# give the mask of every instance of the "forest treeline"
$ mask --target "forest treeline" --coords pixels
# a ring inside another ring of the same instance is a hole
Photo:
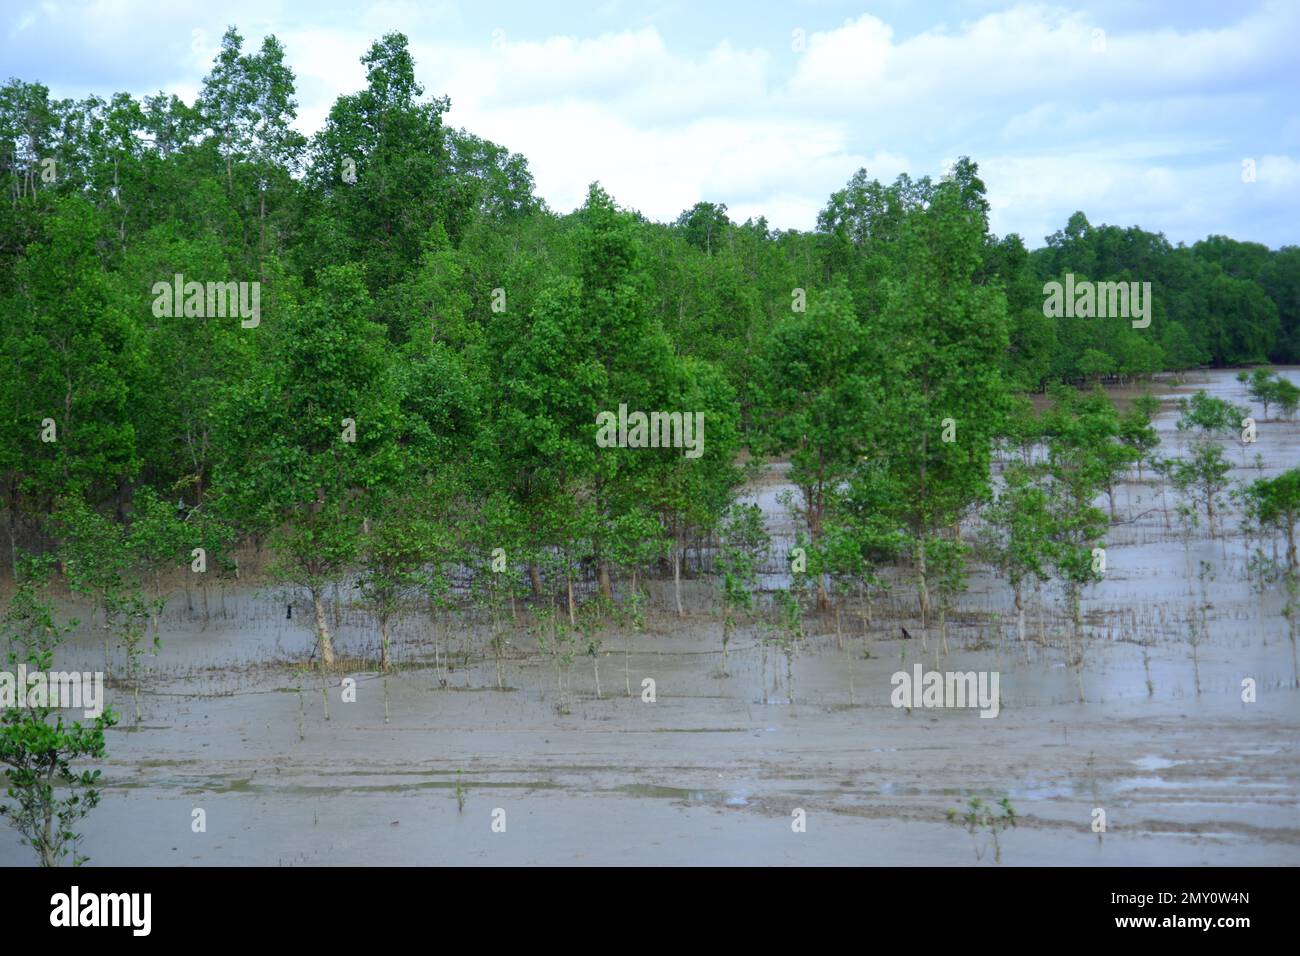
[[[1043,514],[1073,504],[1053,527],[1063,574],[1087,581],[1086,556],[1104,529],[1090,503],[1154,445],[1146,422],[1057,388],[1063,383],[1300,358],[1300,253],[1215,236],[1187,247],[1141,229],[1091,225],[1081,212],[1032,252],[1017,235],[993,236],[978,166],[964,157],[943,177],[877,182],[862,170],[830,197],[813,231],[774,230],[762,219],[733,224],[724,205],[701,202],[666,224],[623,209],[597,184],[577,211],[559,216],[538,199],[525,158],[445,122],[448,100],[424,95],[404,35],[385,35],[364,56],[366,87],[338,98],[315,136],[296,133],[294,77],[274,36],[250,50],[232,27],[194,104],[168,95],[55,100],[43,85],[11,79],[0,91],[0,172],[9,194],[0,207],[0,490],[12,565],[24,550],[56,553],[72,586],[103,597],[125,580],[208,561],[207,573],[234,573],[237,546],[252,540],[274,553],[276,575],[311,592],[322,655],[331,660],[324,587],[351,573],[382,623],[412,590],[435,591],[455,567],[516,573],[522,590],[564,589],[574,617],[574,577],[594,577],[602,593],[652,567],[679,576],[686,547],[706,537],[718,544],[724,608],[743,600],[762,529],[736,501],[746,459],[788,456],[801,498],[795,506],[822,605],[834,571],[863,583],[876,562],[903,559],[917,572],[924,614],[931,581],[960,579],[960,522],[991,498],[990,465],[997,448],[1037,444],[1011,490]],[[1151,283],[1152,323],[1137,330],[1128,319],[1044,316],[1044,282],[1063,277]],[[703,414],[703,454],[693,459],[672,448],[598,447],[596,415],[620,409]],[[1040,421],[1018,395],[1056,389],[1053,413]],[[141,617],[143,606],[106,605],[105,613]]]

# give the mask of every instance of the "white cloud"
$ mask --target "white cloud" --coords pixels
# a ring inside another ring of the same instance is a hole
[[[225,22],[237,22],[251,47],[270,29],[279,34],[298,77],[299,128],[310,133],[322,125],[334,98],[364,85],[360,57],[374,39],[394,28],[409,33],[419,79],[431,93],[451,95],[450,121],[525,154],[534,170],[540,192],[555,209],[566,210],[583,201],[588,182],[600,179],[620,203],[666,219],[702,198],[727,203],[734,216],[765,215],[774,226],[809,228],[827,197],[862,164],[875,176],[940,174],[943,161],[965,153],[981,164],[998,232],[1019,231],[1033,245],[1079,208],[1095,220],[1135,222],[1191,240],[1212,231],[1244,235],[1260,223],[1266,241],[1297,241],[1296,153],[1300,153],[1300,116],[1282,97],[1295,80],[1294,36],[1300,35],[1300,4],[1267,0],[1252,10],[1221,15],[1212,28],[1129,26],[1108,8],[1025,4],[916,29],[893,12],[859,15],[832,29],[809,29],[802,53],[791,50],[789,31],[777,24],[763,43],[729,40],[720,26],[716,41],[689,49],[632,7],[611,0],[589,18],[595,35],[528,33],[516,16],[494,37],[487,27],[461,28],[472,11],[449,2],[427,5],[401,0],[359,4],[348,16],[297,8],[289,19],[279,0],[239,0],[217,20],[199,0],[177,0],[141,31],[141,6],[124,0],[100,0],[77,8],[32,4],[8,18],[11,50],[48,49],[51,63],[85,63],[85,71],[112,77],[91,88],[103,94],[119,87],[116,77],[150,76],[131,92],[193,91],[208,68]],[[1249,195],[1224,184],[1245,156],[1259,156],[1257,189]],[[1105,29],[1104,51],[1093,50],[1096,29]],[[190,48],[195,29],[202,31],[198,52]],[[1262,209],[1264,198],[1279,204],[1280,212]]]

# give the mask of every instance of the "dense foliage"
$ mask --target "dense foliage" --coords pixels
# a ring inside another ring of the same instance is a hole
[[[424,95],[403,35],[386,35],[365,54],[366,88],[339,98],[314,138],[295,133],[294,77],[274,36],[251,53],[232,27],[194,104],[169,95],[55,100],[41,84],[12,80],[0,89],[0,171],[9,192],[0,214],[0,492],[13,565],[21,549],[65,551],[64,572],[104,602],[121,600],[117,583],[79,578],[75,552],[93,528],[85,507],[133,531],[105,537],[146,580],[202,548],[217,570],[248,540],[271,546],[274,575],[312,595],[320,656],[333,660],[323,595],[344,574],[359,574],[362,597],[385,621],[403,595],[443,590],[452,568],[512,570],[522,586],[563,590],[575,625],[574,579],[593,580],[608,597],[617,579],[653,565],[678,572],[687,550],[718,535],[742,481],[745,453],[788,457],[820,603],[834,586],[869,586],[879,561],[901,559],[915,572],[923,616],[960,581],[956,527],[990,496],[990,466],[997,444],[1029,439],[1011,396],[1063,383],[1300,356],[1300,249],[1273,250],[1216,236],[1187,248],[1140,229],[1090,225],[1080,212],[1033,253],[1018,236],[990,235],[984,186],[973,161],[959,160],[945,177],[875,182],[862,170],[830,198],[813,232],[771,230],[763,219],[733,224],[723,206],[702,202],[665,225],[621,208],[596,184],[579,210],[559,216],[538,199],[524,158],[444,122],[448,100]],[[1085,403],[1065,401],[1045,434],[1051,461],[1019,473],[999,504],[1009,523],[1003,562],[1021,576],[1047,574],[1054,561],[1079,586],[1098,525],[1089,503],[1147,451],[1146,417],[1127,423]],[[1071,274],[1078,280],[1151,282],[1152,323],[1139,329],[1126,318],[1055,318],[1044,314],[1044,283]],[[600,443],[598,416],[626,409],[702,420],[699,449]]]

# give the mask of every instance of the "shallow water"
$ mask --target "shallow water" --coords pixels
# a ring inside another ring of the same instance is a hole
[[[1300,693],[1292,688],[1291,652],[1276,593],[1255,594],[1242,574],[1245,546],[1231,519],[1227,538],[1184,540],[1152,484],[1132,482],[1118,491],[1122,523],[1108,535],[1108,574],[1084,602],[1091,633],[1084,674],[1087,703],[1077,704],[1075,678],[1055,648],[1017,645],[1006,583],[977,573],[951,630],[948,656],[896,638],[900,621],[916,634],[914,597],[903,582],[878,609],[866,659],[856,611],[845,616],[843,651],[828,619],[792,662],[793,693],[783,658],[748,627],[733,639],[725,677],[720,675],[720,622],[706,610],[707,583],[687,583],[694,613],[681,625],[666,614],[671,595],[661,588],[647,635],[607,634],[598,663],[604,699],[596,700],[592,661],[578,655],[568,671],[567,713],[558,712],[555,667],[522,629],[512,637],[500,692],[494,663],[477,656],[479,637],[449,620],[438,627],[454,664],[445,676],[434,665],[430,622],[414,615],[395,629],[396,675],[356,671],[357,702],[343,703],[337,678],[295,673],[312,641],[302,609],[286,622],[283,600],[270,591],[232,590],[205,626],[178,590],[164,615],[163,650],[146,660],[154,675],[142,697],[142,729],[131,730],[132,702],[121,688],[108,692],[124,723],[110,733],[102,802],[81,827],[91,864],[912,864],[976,865],[980,840],[945,818],[972,797],[1012,800],[1019,826],[1000,835],[1003,863],[1015,865],[1300,864]],[[894,709],[890,676],[919,662],[945,670],[998,670],[1002,710],[995,720],[957,709]],[[1270,421],[1258,426],[1264,475],[1300,463],[1300,426]],[[1200,695],[1196,691],[1186,620],[1201,596],[1187,569],[1205,559],[1217,574],[1207,585],[1209,637],[1200,647]],[[340,655],[369,654],[377,641],[365,615],[348,610],[337,635]],[[102,649],[84,623],[69,654],[91,668],[102,664]],[[0,864],[29,865],[31,852],[0,829]],[[1231,373],[1213,373],[1205,388],[1244,404]],[[757,491],[765,508],[774,508],[781,482],[768,480]],[[1169,403],[1157,422],[1166,443],[1177,445]],[[1258,701],[1243,704],[1239,687],[1246,676],[1258,683]],[[1238,479],[1260,474],[1234,448]],[[195,808],[206,811],[206,833],[190,827]],[[1046,593],[1048,630],[1055,626],[1055,594]],[[1106,810],[1106,833],[1091,830],[1097,808]],[[640,697],[645,677],[655,681],[655,702]],[[1033,598],[1026,623],[1038,632]],[[802,809],[807,831],[791,829]]]

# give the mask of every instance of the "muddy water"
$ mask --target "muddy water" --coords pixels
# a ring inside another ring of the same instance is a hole
[[[81,850],[97,864],[912,864],[995,865],[991,840],[945,820],[971,796],[1012,801],[1020,824],[997,837],[1003,864],[1300,864],[1300,704],[1277,593],[1256,593],[1243,574],[1245,543],[1229,515],[1224,538],[1180,534],[1173,493],[1136,480],[1118,490],[1119,523],[1107,537],[1107,577],[1084,602],[1089,630],[1082,705],[1059,647],[1017,644],[1006,583],[977,573],[949,632],[950,654],[897,639],[900,622],[916,633],[914,599],[902,580],[879,608],[866,642],[854,607],[844,614],[838,639],[833,621],[809,622],[814,631],[790,665],[751,628],[737,634],[722,675],[719,626],[699,581],[687,587],[695,611],[681,624],[666,614],[671,597],[659,593],[649,632],[631,640],[611,631],[596,660],[603,699],[596,699],[592,659],[576,653],[559,694],[555,666],[522,626],[512,635],[499,691],[496,664],[481,656],[482,635],[453,620],[406,619],[395,632],[399,673],[386,678],[358,667],[356,703],[343,703],[339,685],[286,662],[305,659],[311,639],[302,609],[286,622],[283,601],[270,592],[233,591],[205,625],[178,592],[169,604],[138,726],[126,691],[111,691],[124,722],[110,733],[103,802],[84,823]],[[892,708],[890,676],[919,662],[945,670],[999,671],[1002,711],[992,720],[973,710]],[[1252,448],[1227,444],[1242,480],[1300,464],[1300,427],[1268,420]],[[1200,694],[1187,635],[1203,560],[1214,568],[1206,587],[1208,636],[1198,647]],[[373,653],[374,630],[358,612],[346,611],[339,626],[340,654]],[[785,529],[779,472],[754,489],[778,533]],[[84,626],[70,652],[88,667],[102,664],[102,650]],[[1244,404],[1231,373],[1215,373],[1197,386]],[[0,829],[0,864],[27,865],[31,853]],[[1050,645],[1058,628],[1057,595],[1047,592],[1042,619]],[[1157,421],[1169,455],[1178,445],[1171,403]],[[1241,680],[1256,681],[1258,701],[1242,703]],[[206,832],[192,832],[195,809],[206,811]],[[1097,808],[1106,812],[1106,832],[1091,829]],[[806,833],[791,829],[798,809],[805,813]],[[641,699],[645,679],[654,680],[655,700]],[[1030,602],[1029,629],[1038,631],[1037,606]]]

